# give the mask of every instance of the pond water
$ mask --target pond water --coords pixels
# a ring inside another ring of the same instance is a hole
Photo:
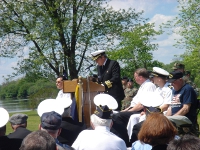
[[[2,107],[6,109],[9,113],[12,112],[19,112],[30,111],[31,109],[29,107],[29,100],[27,99],[6,99],[4,100],[0,100],[0,107]]]

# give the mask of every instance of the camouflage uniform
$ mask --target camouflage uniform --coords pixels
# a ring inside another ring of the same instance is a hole
[[[124,90],[125,96],[125,97],[122,101],[122,106],[121,110],[122,110],[130,106],[132,99],[137,93],[138,89],[137,89],[133,87],[131,88],[127,88]]]

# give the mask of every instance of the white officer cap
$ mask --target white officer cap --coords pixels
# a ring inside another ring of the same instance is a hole
[[[63,114],[64,110],[64,106],[62,106],[63,102],[62,104],[58,103],[62,101],[60,101],[55,99],[46,99],[41,102],[40,103],[38,106],[37,111],[38,115],[41,117],[43,113],[48,112],[54,111],[61,115]]]
[[[157,107],[163,104],[164,100],[162,96],[157,92],[146,92],[144,93],[143,93],[141,97],[138,98],[140,98],[140,102],[143,106],[150,107]]]
[[[118,104],[116,100],[114,99],[116,98],[114,98],[108,94],[99,94],[95,96],[94,99],[94,104],[97,106],[101,106],[99,105],[103,106],[107,105],[109,109],[115,110],[118,106]]]
[[[153,67],[153,70],[151,74],[154,76],[161,76],[162,77],[163,76],[168,77],[169,76],[169,72],[161,68],[157,67]]]
[[[59,98],[61,99],[56,99],[57,104],[61,106],[58,107],[63,107],[65,109],[71,106],[72,102],[73,101],[69,98]]]
[[[0,112],[1,116],[0,123],[0,128],[7,124],[7,123],[9,119],[9,114],[7,110],[1,107],[0,108]]]
[[[95,60],[104,54],[105,54],[105,50],[97,50],[99,51],[92,52],[91,55],[93,60]]]

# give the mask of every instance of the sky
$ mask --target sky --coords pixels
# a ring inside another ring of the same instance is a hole
[[[174,18],[174,17],[178,15],[178,10],[177,5],[178,7],[178,2],[175,0],[110,0],[112,1],[108,4],[113,7],[113,9],[117,10],[122,9],[126,9],[126,10],[130,7],[135,9],[136,12],[140,12],[143,10],[144,12],[142,16],[142,17],[146,18],[150,18],[148,22],[155,23],[155,29],[156,31],[161,23],[165,23],[169,20]],[[157,60],[164,63],[164,64],[168,64],[173,61],[173,59],[175,55],[179,55],[184,53],[184,50],[175,48],[173,45],[175,44],[175,40],[173,39],[179,39],[180,37],[179,35],[173,34],[169,35],[165,33],[157,37],[157,39],[153,42],[159,44],[158,50],[153,52],[153,56],[154,60]],[[15,71],[11,68],[17,66],[17,59],[15,58],[11,59],[5,58],[0,58],[0,83],[1,85],[5,81],[3,77],[11,74]]]

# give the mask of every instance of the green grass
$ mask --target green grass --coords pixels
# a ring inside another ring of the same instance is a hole
[[[28,129],[32,131],[34,131],[38,130],[39,125],[40,123],[40,119],[39,114],[38,116],[36,109],[35,111],[21,112],[19,112],[27,115],[28,115],[27,128]],[[8,122],[6,126],[6,135],[7,135],[12,132],[13,132],[13,131],[9,122]],[[15,113],[9,113],[10,116],[14,114]]]
[[[35,111],[21,112],[28,115],[28,122],[27,129],[32,130],[30,131],[34,131],[38,130],[38,127],[40,123],[40,117],[38,115],[36,109]],[[6,130],[6,135],[7,135],[12,132],[13,132],[12,128],[11,127],[9,121],[6,126],[7,127]],[[198,122],[200,125],[200,113],[198,116]],[[9,115],[11,116],[11,115],[15,113],[10,113]]]

